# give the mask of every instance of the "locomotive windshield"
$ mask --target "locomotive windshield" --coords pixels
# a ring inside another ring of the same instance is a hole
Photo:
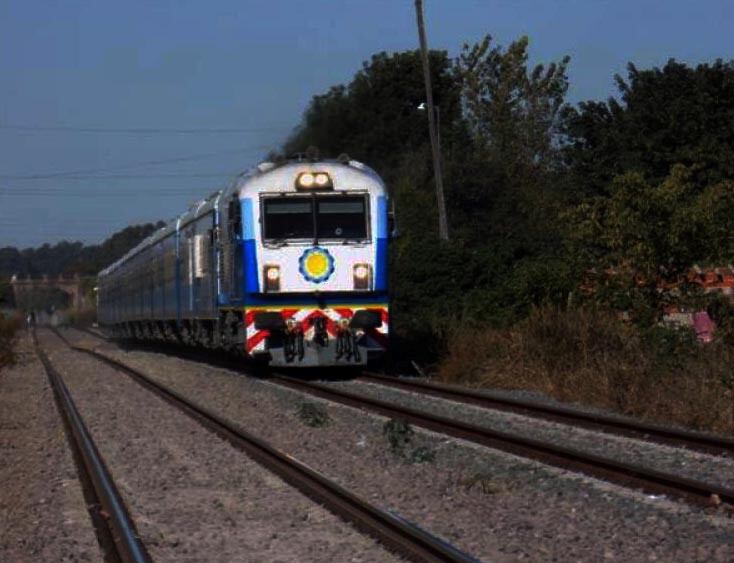
[[[264,238],[268,240],[281,239],[316,239],[359,240],[367,238],[367,221],[366,198],[362,196],[348,196],[342,197],[324,196],[309,198],[269,198],[264,200],[263,211]]]
[[[267,199],[264,203],[264,239],[313,238],[313,207],[311,199]]]

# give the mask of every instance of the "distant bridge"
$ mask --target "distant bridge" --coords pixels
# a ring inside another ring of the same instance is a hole
[[[13,275],[10,282],[12,287],[16,305],[20,306],[22,303],[26,303],[41,291],[52,289],[57,289],[69,295],[71,307],[76,310],[81,310],[91,305],[84,291],[85,284],[88,288],[88,282],[96,280],[96,277],[82,276],[75,274],[73,278],[65,278],[61,276],[54,278],[44,275],[40,278],[21,277],[17,275]]]

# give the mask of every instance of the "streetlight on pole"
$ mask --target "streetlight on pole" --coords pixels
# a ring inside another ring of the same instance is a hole
[[[423,18],[423,0],[415,0],[416,15],[423,67],[426,96],[426,104],[428,112],[429,132],[433,159],[439,221],[439,238],[445,241],[449,240],[448,226],[446,208],[443,186],[440,147],[440,141],[437,130],[437,122],[440,118],[438,110],[434,105],[433,101],[427,43]]]

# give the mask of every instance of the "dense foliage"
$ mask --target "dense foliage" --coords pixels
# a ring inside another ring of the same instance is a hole
[[[546,65],[528,66],[528,39],[523,37],[503,49],[487,37],[475,45],[466,45],[454,61],[444,52],[430,52],[431,73],[439,112],[451,240],[443,245],[438,239],[434,187],[425,114],[416,110],[424,95],[419,53],[375,54],[349,84],[336,86],[311,101],[300,126],[283,147],[284,154],[304,152],[313,144],[330,157],[343,152],[374,167],[387,181],[395,203],[401,237],[394,242],[391,265],[395,321],[399,334],[411,334],[417,349],[439,351],[453,326],[506,326],[526,316],[533,307],[548,302],[563,306],[582,297],[624,311],[637,298],[649,311],[645,321],[655,321],[664,297],[656,288],[663,282],[677,284],[693,265],[720,266],[732,261],[731,237],[734,213],[734,63],[718,61],[693,67],[671,60],[661,69],[640,70],[630,64],[627,79],[616,77],[620,95],[604,102],[590,101],[572,107],[566,103],[568,57]],[[611,272],[613,282],[591,283],[589,273]]]

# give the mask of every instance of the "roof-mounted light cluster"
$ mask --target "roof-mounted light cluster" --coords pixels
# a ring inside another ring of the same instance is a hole
[[[331,177],[326,172],[306,172],[299,174],[296,180],[296,188],[300,190],[314,190],[333,189],[333,185]]]

